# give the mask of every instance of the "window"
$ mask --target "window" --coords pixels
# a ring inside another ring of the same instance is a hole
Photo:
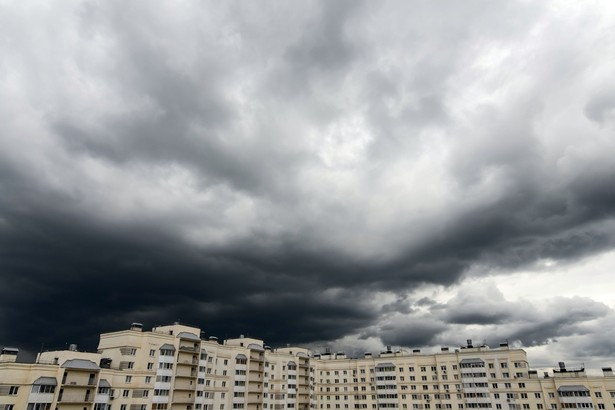
[[[598,398],[602,398],[602,396],[601,392],[595,392],[595,396]]]
[[[148,370],[152,370],[153,368],[153,364],[154,363],[150,362],[147,364],[147,368]]]
[[[145,379],[145,383],[151,383],[151,381],[152,377],[150,376],[146,376]]]
[[[155,351],[154,349],[150,349],[149,354],[150,357],[154,357],[155,355]]]
[[[18,394],[19,386],[11,386],[10,385],[8,394],[11,395],[16,395]]]
[[[541,393],[534,393],[536,399],[537,397],[538,399],[541,398]]]
[[[55,389],[55,386],[51,385],[34,385],[32,389],[32,392],[35,393],[54,393]]]
[[[51,403],[29,403],[27,407],[27,410],[50,410],[51,408]],[[102,409],[100,410],[105,410],[103,409]]]
[[[126,376],[125,378],[125,382],[127,383],[131,383],[132,379],[132,376]]]
[[[163,356],[174,356],[174,350],[170,349],[161,349],[161,351],[160,355]]]

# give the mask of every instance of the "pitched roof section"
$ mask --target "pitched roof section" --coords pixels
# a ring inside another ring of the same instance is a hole
[[[484,364],[484,362],[482,359],[478,358],[470,358],[466,359],[462,359],[460,362],[460,364]]]
[[[42,385],[57,386],[57,380],[53,377],[40,377],[34,381],[32,385]]]
[[[248,349],[257,351],[261,352],[263,352],[265,351],[263,347],[257,344],[253,343],[252,343],[247,346],[248,348]]]
[[[196,335],[192,333],[188,332],[181,332],[176,336],[179,338],[186,339],[194,341],[200,341],[200,338]]]
[[[99,366],[95,363],[89,360],[81,359],[71,359],[64,362],[61,366],[63,368],[81,369],[88,370],[95,370],[99,371],[100,370]]]
[[[565,385],[567,386],[562,386],[558,387],[558,391],[576,392],[580,391],[585,392],[589,392],[589,390],[586,386],[580,385]]]

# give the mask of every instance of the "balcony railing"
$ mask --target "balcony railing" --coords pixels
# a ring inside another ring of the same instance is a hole
[[[93,402],[94,396],[94,394],[87,395],[79,394],[62,394],[62,395],[58,397],[58,402],[61,403],[88,403]]]

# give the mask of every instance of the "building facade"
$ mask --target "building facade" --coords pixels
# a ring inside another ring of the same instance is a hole
[[[486,346],[473,346],[470,341],[459,349],[444,348],[436,354],[387,350],[377,355],[366,353],[362,358],[348,358],[342,353],[311,354],[309,350],[297,347],[271,349],[260,340],[244,337],[219,342],[215,337],[203,338],[200,329],[179,324],[157,327],[145,332],[140,324],[134,324],[127,330],[101,334],[97,353],[78,352],[74,345],[69,350],[42,352],[34,363],[17,363],[17,349],[4,348],[0,357],[0,410],[146,410],[169,409],[194,410],[346,410],[350,409],[453,410],[475,409],[510,410],[615,409],[615,378],[610,368],[603,368],[602,376],[588,376],[583,369],[567,369],[562,362],[556,370],[541,375],[530,368],[525,351],[510,348],[505,344],[493,349]]]

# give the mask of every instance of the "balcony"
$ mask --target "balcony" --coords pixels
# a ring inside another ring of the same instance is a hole
[[[193,398],[195,397],[189,397],[185,396],[183,397],[174,397],[172,403],[175,404],[193,404],[195,399]]]
[[[70,380],[70,379],[63,382],[62,385],[68,387],[92,387],[96,385],[96,380]]]
[[[74,394],[66,393],[68,394],[63,394],[58,397],[58,403],[92,403],[95,395],[93,394]]]
[[[259,362],[263,362],[264,360],[264,356],[262,353],[252,352],[251,351],[250,357],[250,361]]]
[[[176,363],[179,365],[185,365],[194,366],[199,364],[199,363],[198,359],[194,358],[190,359],[182,359],[178,358],[178,360]]]
[[[195,383],[190,384],[185,381],[177,380],[174,387],[175,390],[194,391],[196,387]]]
[[[176,377],[189,378],[197,378],[198,373],[195,368],[193,368],[189,371],[186,369],[182,367],[178,367],[176,374]]]

